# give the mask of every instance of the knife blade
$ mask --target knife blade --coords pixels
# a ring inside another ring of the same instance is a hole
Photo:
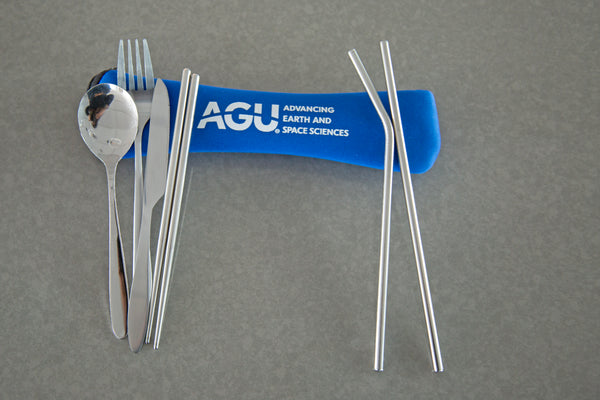
[[[128,334],[129,346],[132,351],[137,352],[141,349],[146,333],[149,309],[151,280],[150,235],[152,212],[153,208],[164,194],[167,170],[170,124],[170,106],[167,88],[162,80],[158,79],[155,86],[152,100],[144,180],[144,195],[140,228],[138,239],[137,252],[134,256],[136,261],[132,279],[128,315]]]

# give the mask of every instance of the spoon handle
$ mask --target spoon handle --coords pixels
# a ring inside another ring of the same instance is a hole
[[[107,173],[109,210],[109,302],[111,321],[113,333],[117,338],[122,339],[127,335],[127,330],[126,326],[127,318],[128,296],[128,286],[124,255],[119,224],[116,202],[115,185],[116,165],[112,166],[107,165],[106,169]]]

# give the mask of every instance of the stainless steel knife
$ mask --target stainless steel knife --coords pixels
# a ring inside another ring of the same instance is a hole
[[[141,221],[138,239],[137,252],[134,256],[136,261],[132,279],[128,313],[128,334],[129,346],[132,351],[137,352],[141,349],[146,335],[149,309],[151,280],[150,239],[152,211],[156,204],[164,194],[165,190],[167,170],[170,126],[170,106],[167,88],[162,80],[158,79],[155,86],[152,100],[146,162],[144,170],[144,194]]]

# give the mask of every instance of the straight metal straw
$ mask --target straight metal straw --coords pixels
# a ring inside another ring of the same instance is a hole
[[[182,201],[186,172],[191,135],[192,130],[199,84],[199,74],[193,74],[191,80],[185,111],[185,119],[177,169],[175,179],[174,196],[167,238],[167,243],[165,251],[165,260],[162,275],[161,289],[154,342],[154,349],[158,349],[159,345],[170,283],[172,272],[174,253]]]
[[[382,217],[379,274],[376,329],[376,335],[374,365],[375,371],[383,371],[384,359],[385,331],[389,261],[390,224],[391,216],[392,179],[393,173],[394,139],[394,131],[392,123],[366,70],[358,55],[357,51],[354,49],[348,52],[349,56],[353,63],[364,86],[383,124],[385,133],[384,183],[383,194]]]
[[[183,128],[189,83],[190,81],[191,71],[187,68],[182,71],[181,85],[171,147],[171,155],[169,161],[165,194],[163,202],[163,206],[153,274],[149,317],[145,343],[150,343],[155,314],[158,291],[159,278],[162,272],[164,263],[164,258],[173,199],[175,182],[175,176],[178,162],[181,139],[181,135]]]
[[[388,41],[381,41],[380,44],[391,112],[395,130],[397,147],[407,209],[420,286],[429,341],[434,373],[443,371],[443,365],[438,338],[427,273],[413,190],[401,120],[390,50]]]

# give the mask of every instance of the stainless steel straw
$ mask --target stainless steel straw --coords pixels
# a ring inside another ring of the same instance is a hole
[[[171,156],[169,160],[165,194],[163,202],[163,206],[153,275],[150,308],[147,331],[146,334],[145,343],[150,343],[159,285],[159,278],[163,270],[165,250],[173,200],[176,173],[181,141],[181,133],[183,128],[189,83],[190,81],[191,71],[187,68],[183,70],[175,122],[171,147]]]
[[[159,345],[170,283],[172,272],[175,246],[184,187],[188,156],[196,104],[199,82],[199,74],[193,74],[191,80],[185,110],[185,119],[180,147],[179,156],[175,178],[174,195],[167,237],[167,244],[165,250],[165,257],[162,275],[161,288],[154,341],[154,349],[158,349]],[[186,87],[182,85],[182,91]]]
[[[384,356],[386,311],[388,278],[391,210],[392,187],[394,144],[394,131],[392,123],[366,70],[355,49],[348,53],[369,96],[383,124],[385,133],[384,185],[383,192],[382,220],[380,254],[379,276],[377,310],[374,370],[383,372]]]
[[[426,323],[434,372],[443,372],[443,365],[438,338],[427,272],[417,213],[403,132],[400,112],[389,45],[389,41],[381,41],[380,44],[391,112],[395,130],[397,147],[407,210],[413,245]]]
[[[384,175],[384,197],[382,217],[382,232],[380,260],[376,336],[374,370],[383,372],[387,289],[388,283],[390,213],[392,182],[391,174],[393,163],[393,136],[395,132],[405,196],[422,297],[434,372],[443,371],[443,366],[437,333],[425,263],[417,215],[402,127],[399,107],[388,41],[380,42],[391,112],[394,122],[393,126],[376,90],[355,49],[348,53],[383,124],[386,137],[385,146]],[[390,142],[392,149],[390,153]]]

